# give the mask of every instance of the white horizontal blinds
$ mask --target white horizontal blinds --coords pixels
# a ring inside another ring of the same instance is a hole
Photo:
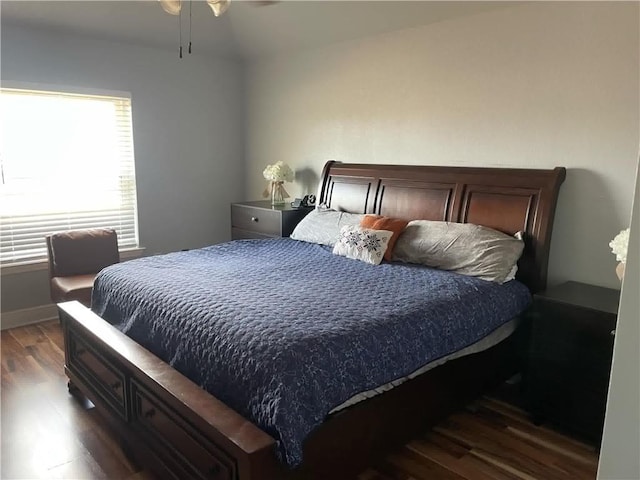
[[[2,137],[0,152],[0,172],[2,176],[0,188],[0,259],[3,265],[46,258],[45,235],[58,231],[102,227],[116,228],[120,248],[138,247],[135,178],[130,98],[30,90],[2,89],[0,93],[0,113]]]

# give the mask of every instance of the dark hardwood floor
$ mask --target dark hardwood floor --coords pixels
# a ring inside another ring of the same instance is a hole
[[[151,476],[129,460],[112,438],[107,427],[88,402],[82,403],[68,393],[63,369],[64,353],[62,334],[57,321],[3,331],[1,335],[2,376],[1,393],[1,479],[35,479],[39,478],[153,480]],[[533,425],[522,410],[494,397],[485,397],[451,416],[432,429],[381,460],[358,476],[358,480],[446,480],[521,479],[526,480],[595,479],[598,456],[594,448],[549,429]]]

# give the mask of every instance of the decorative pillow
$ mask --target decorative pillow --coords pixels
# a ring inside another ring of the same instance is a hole
[[[393,233],[392,231],[366,229],[361,227],[348,225],[342,227],[339,238],[333,250],[334,254],[350,258],[359,260],[376,265],[380,264],[387,249]]]
[[[404,230],[408,223],[408,221],[396,218],[377,215],[365,215],[360,224],[361,227],[371,229],[392,231],[393,235],[389,241],[388,247],[384,255],[384,259],[388,261],[392,261],[392,255],[395,244],[400,235]]]
[[[303,218],[298,224],[292,233],[290,238],[297,240],[329,246],[333,247],[337,241],[342,227],[347,225],[351,225],[355,226],[359,225],[364,215],[328,210],[315,209]]]
[[[487,227],[477,225],[421,220],[410,221],[395,245],[394,260],[425,265],[480,278],[502,284],[516,265],[524,247],[524,241]]]

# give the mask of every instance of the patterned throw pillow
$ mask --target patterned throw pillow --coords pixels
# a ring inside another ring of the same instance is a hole
[[[389,242],[388,248],[384,255],[384,259],[388,261],[392,261],[393,248],[397,240],[407,225],[408,221],[401,219],[377,215],[365,215],[360,224],[361,227],[377,230],[385,230],[392,231],[393,235]]]
[[[359,260],[376,265],[380,264],[389,245],[389,241],[393,235],[393,231],[368,229],[357,226],[347,225],[341,228],[339,239],[334,246],[333,253],[345,257]]]

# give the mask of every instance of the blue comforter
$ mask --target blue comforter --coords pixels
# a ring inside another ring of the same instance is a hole
[[[472,344],[521,312],[531,300],[527,288],[515,280],[501,285],[453,273],[407,264],[387,263],[377,266],[333,255],[327,247],[286,239],[237,241],[196,250],[138,259],[108,267],[99,274],[93,291],[92,310],[275,438],[281,459],[292,467],[302,462],[302,441],[336,407],[352,396],[409,374],[431,361]]]

